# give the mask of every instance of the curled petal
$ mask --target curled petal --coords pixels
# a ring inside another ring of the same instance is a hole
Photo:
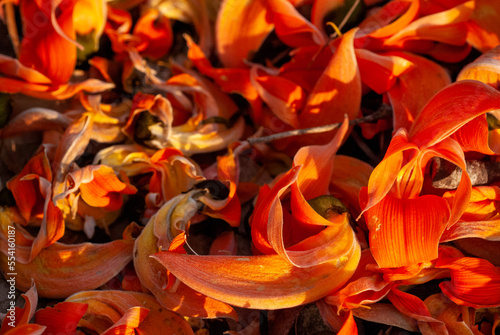
[[[326,44],[326,39],[325,37],[318,28],[300,14],[294,6],[288,0],[268,0],[267,3],[270,19],[270,21],[274,23],[277,36],[286,44],[293,47],[304,47],[312,44],[321,45]]]
[[[89,172],[84,174],[88,175],[89,178],[85,178],[81,180],[74,180],[75,184],[79,184],[81,197],[88,205],[95,207],[101,207],[107,210],[112,211],[120,209],[123,204],[122,194],[133,194],[137,192],[137,189],[129,183],[125,183],[119,180],[113,170],[109,167],[104,165],[98,166],[88,166],[84,167],[85,170],[89,170]]]
[[[397,55],[387,54],[377,54],[365,49],[355,49],[356,56],[359,67],[362,82],[368,86],[377,93],[380,94],[384,93],[390,89],[396,82],[399,77],[404,74],[413,70],[415,66],[411,61]],[[400,127],[396,127],[397,130]]]
[[[287,79],[269,74],[259,74],[260,66],[254,65],[250,71],[250,80],[262,99],[276,116],[286,123],[295,128],[299,126],[297,117],[298,113],[302,108],[305,102],[305,95],[303,89],[298,85]]]
[[[33,68],[47,76],[54,83],[59,84],[67,82],[73,73],[76,62],[76,55],[77,53],[75,45],[72,41],[76,37],[73,25],[73,12],[75,1],[67,1],[64,6],[56,6],[56,2],[52,2],[47,6],[37,2],[23,1],[20,4],[24,25],[24,33],[19,56],[20,61],[25,65]],[[65,55],[64,59],[57,58],[61,53]],[[56,20],[56,9],[59,13]],[[55,63],[53,59],[61,59]]]
[[[167,286],[167,281],[168,275],[167,270],[163,267],[155,260],[149,257],[163,248],[164,250],[170,248],[170,243],[167,236],[167,232],[170,228],[170,222],[155,222],[156,218],[166,206],[171,206],[176,197],[161,208],[157,215],[153,216],[136,240],[133,253],[134,266],[142,285],[148,289],[155,297],[162,306],[179,314],[188,316],[212,318],[225,316],[234,318],[236,314],[232,308],[226,304],[205,296],[195,291],[184,284],[180,283],[174,288]],[[158,238],[156,234],[161,234],[161,239]],[[183,215],[179,218],[185,219]]]
[[[472,62],[466,65],[460,72],[457,77],[457,81],[470,79],[473,80],[477,80],[489,85],[497,89],[499,88],[500,70],[500,47],[496,47],[487,52],[480,56]]]
[[[397,82],[388,90],[388,96],[393,109],[394,129],[404,128],[409,129],[416,118],[426,103],[439,91],[451,83],[451,79],[447,71],[441,66],[432,61],[422,57],[408,53],[391,53],[392,55],[397,56],[413,64],[412,68],[399,76]]]
[[[297,186],[300,190],[306,199],[311,199],[327,193],[328,185],[317,181],[324,180],[330,180],[332,175],[333,169],[331,162],[344,139],[348,130],[348,119],[345,114],[342,125],[338,130],[335,136],[326,145],[312,145],[301,148],[294,157],[294,166],[302,166],[297,179]]]
[[[474,1],[469,1],[446,11],[424,16],[414,21],[384,41],[384,45],[399,46],[403,46],[404,42],[412,39],[419,40],[428,40],[455,45],[461,45],[465,44],[467,35],[467,27],[466,22],[470,17],[474,8]]]
[[[136,328],[138,328],[141,322],[145,319],[149,312],[149,309],[142,307],[132,307],[112,326],[103,332],[102,335],[122,335],[120,334],[129,335],[136,335]]]
[[[276,309],[296,306],[317,300],[342,285],[352,274],[359,258],[359,248],[348,262],[340,265],[335,261],[308,268],[297,268],[278,255],[262,256],[202,256],[184,255],[168,252],[158,252],[153,257],[183,282],[194,289],[206,295],[233,305],[247,308],[268,309]]]
[[[500,109],[500,92],[487,85],[477,81],[465,80],[450,85],[438,92],[425,106],[414,122],[409,132],[410,140],[421,148],[430,146],[440,141],[449,136],[465,124],[478,116],[494,110]],[[449,119],[448,114],[453,109],[455,117]]]
[[[500,306],[500,268],[496,267],[486,260],[479,258],[461,257],[463,258],[445,258],[437,260],[436,267],[449,269],[451,273],[451,281],[447,281],[440,283],[440,287],[445,295],[458,304],[476,308],[495,307]]]

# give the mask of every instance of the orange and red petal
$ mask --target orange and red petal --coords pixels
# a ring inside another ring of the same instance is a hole
[[[438,260],[436,264],[436,268],[442,268],[449,269],[451,274],[451,281],[445,281],[440,283],[440,287],[445,295],[457,304],[477,308],[481,308],[496,307],[500,306],[500,267],[496,267],[486,260],[480,258],[463,257],[459,258],[443,258]]]
[[[441,236],[445,229],[449,219],[450,211],[447,201],[437,196],[428,195],[412,199],[399,199],[387,194],[379,203],[366,211],[364,215],[370,234],[370,246],[374,257],[381,268],[389,268],[406,266],[418,263],[427,262],[436,259],[438,255],[438,246]]]

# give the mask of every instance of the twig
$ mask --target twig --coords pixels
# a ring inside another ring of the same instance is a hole
[[[326,132],[331,131],[340,127],[343,123],[336,123],[328,125],[301,129],[297,129],[279,133],[267,136],[252,138],[247,139],[246,142],[252,145],[259,143],[266,143],[281,139],[300,135],[322,133]],[[386,105],[382,105],[380,109],[373,113],[364,117],[356,119],[349,121],[349,126],[357,125],[363,123],[367,123],[390,117],[392,111],[390,107]]]

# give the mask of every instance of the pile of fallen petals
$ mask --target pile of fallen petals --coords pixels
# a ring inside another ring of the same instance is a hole
[[[198,334],[409,334],[500,334],[500,2],[484,0],[254,0],[11,0],[0,2],[0,162],[0,266],[9,294],[1,294],[4,311],[0,334]],[[334,123],[334,130],[317,130]]]

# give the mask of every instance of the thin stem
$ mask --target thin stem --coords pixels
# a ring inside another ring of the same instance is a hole
[[[260,137],[247,139],[246,142],[252,145],[259,143],[266,143],[285,138],[302,135],[328,132],[338,128],[343,124],[341,123],[335,123],[328,125],[315,127],[302,129],[297,129],[284,132],[278,133],[272,135]],[[349,121],[349,126],[357,125],[363,123],[373,122],[381,119],[388,118],[391,114],[391,110],[388,105],[383,105],[380,109],[373,113],[364,117],[356,119]]]
[[[352,15],[357,6],[359,5],[360,1],[361,0],[356,0],[354,4],[353,4],[344,18],[338,27],[338,30],[341,31],[345,25]],[[337,37],[336,34],[339,36],[342,35],[335,32],[331,37],[331,39]]]

